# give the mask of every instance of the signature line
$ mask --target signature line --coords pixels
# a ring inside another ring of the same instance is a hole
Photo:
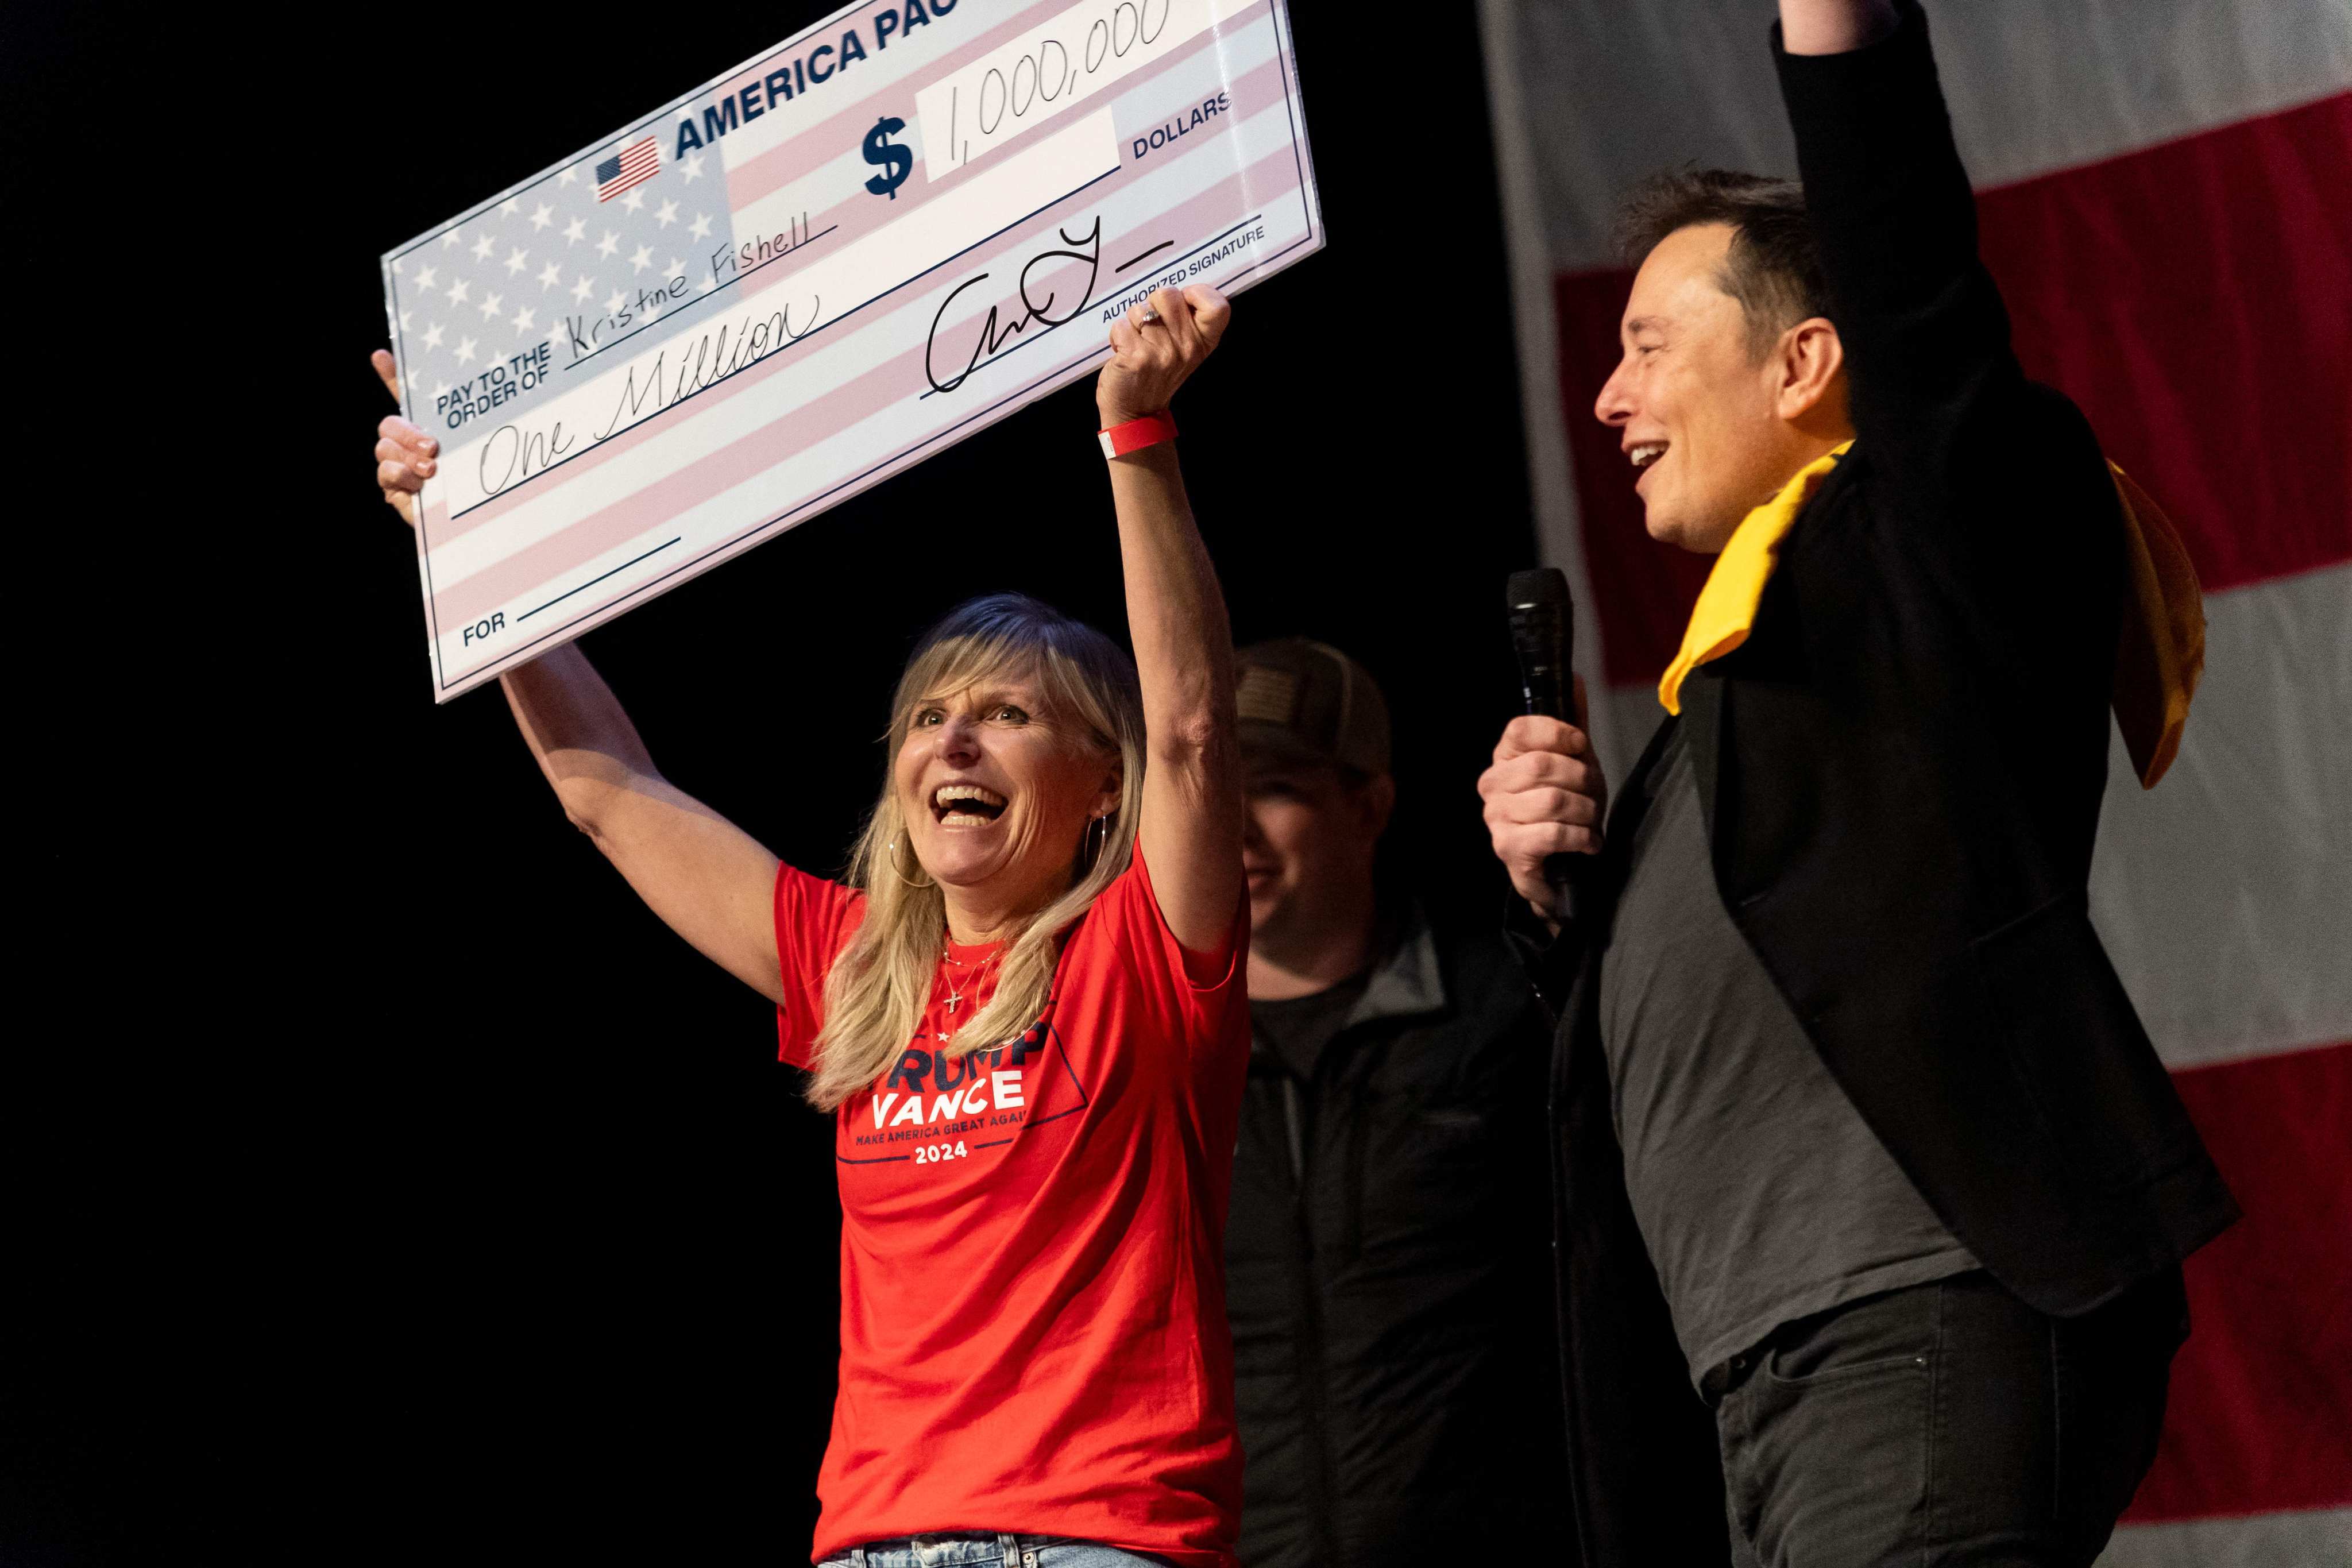
[[[1161,250],[1171,247],[1176,242],[1171,238],[1148,249],[1135,258],[1116,267],[1115,272],[1124,272]]]

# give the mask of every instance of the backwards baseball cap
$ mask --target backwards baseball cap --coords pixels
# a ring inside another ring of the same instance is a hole
[[[1302,637],[1287,637],[1255,644],[1236,653],[1238,740],[1243,750],[1302,762],[1339,765],[1370,774],[1386,773],[1391,768],[1391,726],[1387,706],[1379,687],[1360,664],[1327,644]]]

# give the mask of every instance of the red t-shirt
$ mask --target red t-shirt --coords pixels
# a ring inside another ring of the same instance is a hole
[[[1215,953],[1187,953],[1162,921],[1139,851],[1067,935],[1036,1038],[952,1059],[939,1055],[939,1033],[971,1017],[992,984],[994,947],[950,946],[961,1000],[951,1012],[943,984],[895,1068],[837,1111],[836,1154],[843,1216],[840,1390],[821,1475],[814,1559],[878,1540],[962,1530],[1064,1535],[1160,1556],[1192,1568],[1233,1568],[1242,1493],[1222,1243],[1249,1037],[1244,977],[1246,903]],[[804,1066],[821,1026],[824,973],[864,915],[863,894],[784,867],[775,886],[775,922],[786,994],[778,1014],[782,1058]]]

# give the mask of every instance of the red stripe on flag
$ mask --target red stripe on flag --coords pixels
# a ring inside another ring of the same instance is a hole
[[[2137,1522],[2352,1504],[2352,1042],[2187,1070],[2174,1079],[2207,1144],[2245,1211],[2245,1219],[2191,1258],[2186,1269],[2193,1332],[2174,1363],[2167,1421],[2158,1458],[2126,1517]]]
[[[2138,479],[2179,526],[2208,592],[2352,560],[2352,93],[1979,195],[1980,247],[2009,303],[2018,353],[2031,376],[2063,389],[2083,407],[2110,457]]]
[[[2067,392],[2084,407],[2111,457],[2138,477],[2180,528],[2208,592],[2352,559],[2352,94],[2327,100],[1980,195],[1982,248],[2013,313],[2017,351],[2030,374]],[[1618,360],[1617,328],[1632,274],[1613,268],[1555,277],[1559,368],[1587,559],[1601,619],[1606,679],[1617,685],[1647,685],[1672,658],[1709,561],[1649,541],[1617,433],[1591,417],[1592,403]]]

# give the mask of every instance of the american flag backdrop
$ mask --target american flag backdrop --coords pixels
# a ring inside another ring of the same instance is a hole
[[[2177,763],[2155,791],[2142,792],[2117,740],[2090,888],[2094,916],[2122,979],[2247,1217],[2188,1264],[2194,1333],[2175,1364],[2168,1426],[2158,1459],[2103,1562],[2109,1568],[2344,1568],[2352,1556],[2352,25],[2340,0],[1929,0],[1935,46],[1961,152],[1977,184],[1982,251],[2005,295],[2025,370],[2079,402],[2112,458],[2141,482],[2180,528],[2206,593],[2207,664]],[[1604,761],[1621,778],[1661,714],[1654,691],[1708,563],[1649,542],[1623,455],[1591,407],[1618,355],[1618,321],[1631,280],[1607,242],[1616,196],[1640,176],[1686,162],[1793,175],[1796,160],[1766,45],[1771,0],[1482,0],[1482,22],[1513,260],[1534,483],[1547,550],[1594,611],[1578,628]]]

